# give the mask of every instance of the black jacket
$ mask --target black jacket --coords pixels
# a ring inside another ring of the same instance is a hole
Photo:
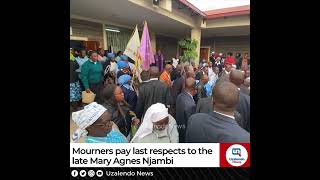
[[[131,112],[129,108],[125,106],[121,106],[122,111],[123,109],[124,116],[119,112],[117,107],[114,107],[117,105],[114,105],[106,101],[105,102],[101,104],[112,114],[112,120],[118,127],[121,133],[126,136],[130,133],[132,120],[135,116],[136,117],[134,113]]]
[[[241,127],[242,127],[249,132],[250,132],[250,96],[249,96],[245,94],[240,91],[239,100],[239,102],[236,109],[241,115],[243,118],[243,122],[241,122]]]
[[[152,80],[150,81],[145,83],[139,87],[138,95],[138,99],[135,111],[138,118],[141,119],[141,118],[145,113],[148,108],[153,104],[157,103],[161,103],[165,105],[169,105],[171,104],[170,95],[170,91],[166,84],[158,80]]]
[[[70,83],[73,83],[79,80],[78,75],[78,74],[75,70],[79,68],[79,64],[75,61],[70,61]]]
[[[200,113],[192,115],[189,119],[186,134],[186,142],[195,143],[241,143],[241,142],[245,143],[250,142],[250,134],[238,125],[236,121],[229,117],[219,114],[215,112],[211,112],[208,114]]]
[[[121,88],[124,94],[124,98],[126,102],[131,105],[130,110],[134,111],[136,107],[137,99],[137,95],[135,91],[130,90],[123,86],[121,86]]]

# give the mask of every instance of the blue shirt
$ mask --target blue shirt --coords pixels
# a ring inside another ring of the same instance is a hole
[[[108,136],[102,137],[97,137],[87,136],[85,139],[85,143],[128,143],[128,142],[124,135],[119,132],[119,131],[113,129],[106,135]]]
[[[81,72],[81,67],[88,59],[88,57],[86,56],[83,58],[82,58],[79,56],[75,58],[75,59],[79,65],[79,69],[76,70],[76,72]]]

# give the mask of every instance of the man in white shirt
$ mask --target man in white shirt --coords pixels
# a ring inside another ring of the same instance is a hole
[[[208,76],[210,77],[212,75],[213,71],[213,65],[211,61],[209,61],[208,64]]]

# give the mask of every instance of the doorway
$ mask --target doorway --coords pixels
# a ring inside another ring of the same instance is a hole
[[[200,60],[205,59],[207,63],[209,59],[209,57],[210,47],[201,47],[200,50]]]

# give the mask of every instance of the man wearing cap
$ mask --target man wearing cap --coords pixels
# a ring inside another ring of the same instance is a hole
[[[229,61],[225,61],[223,70],[220,75],[220,77],[228,76],[230,73],[232,69],[232,63]]]

